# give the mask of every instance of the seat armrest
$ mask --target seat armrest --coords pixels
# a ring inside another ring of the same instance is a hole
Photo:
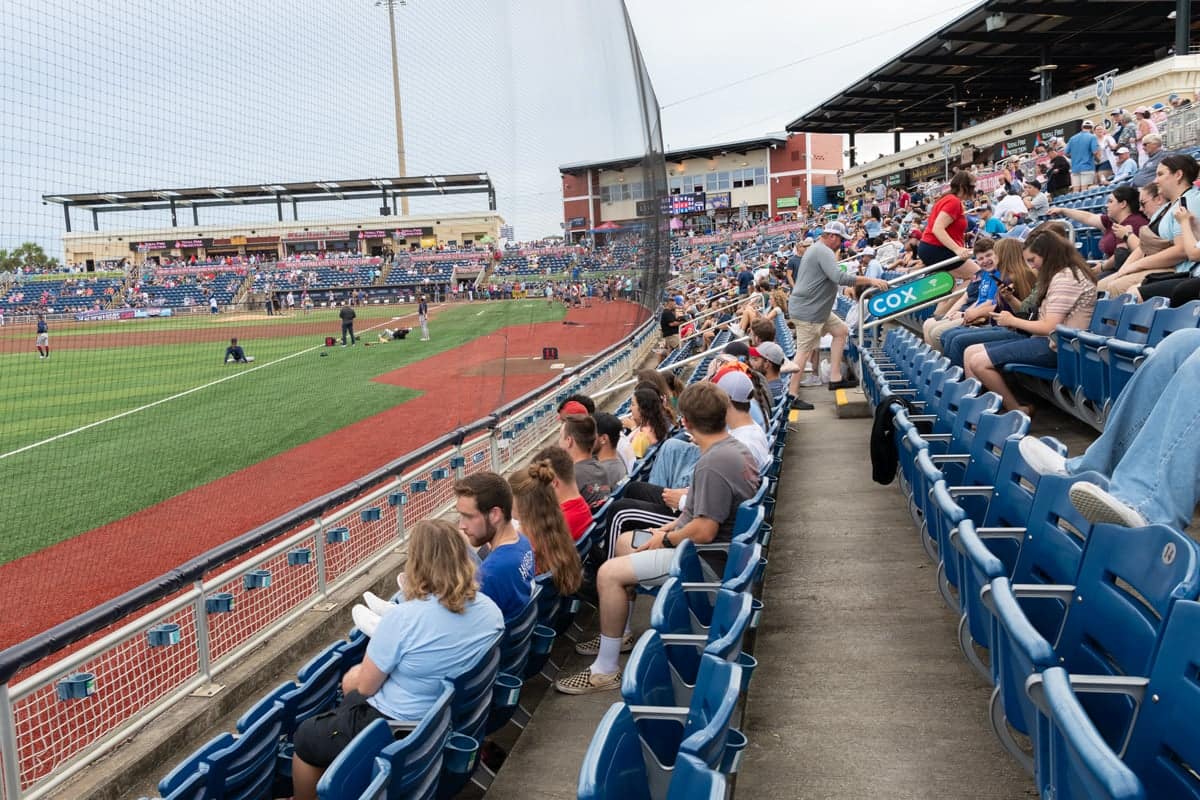
[[[685,725],[688,717],[689,709],[685,707],[638,705],[627,705],[628,710],[635,720],[660,720],[675,721]]]
[[[989,498],[993,496],[995,492],[995,488],[991,486],[954,486],[947,489],[952,498],[971,496],[987,497]]]
[[[982,527],[975,530],[980,539],[1001,539],[1020,540],[1025,534],[1027,529],[1023,527]]]
[[[993,580],[990,585],[991,589],[984,599],[996,616],[1001,627],[1011,641],[1012,645],[1024,654],[1032,664],[1044,667],[1053,666],[1055,662],[1055,654],[1053,648],[1029,621],[1024,611],[1019,605],[1015,588],[1005,576]]]
[[[1069,605],[1074,597],[1076,587],[1071,585],[1049,584],[1012,584],[1011,589],[1014,596],[1018,598],[1058,599]]]

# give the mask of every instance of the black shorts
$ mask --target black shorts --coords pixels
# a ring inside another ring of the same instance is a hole
[[[297,729],[294,736],[295,754],[305,762],[315,767],[324,768],[329,766],[341,751],[347,747],[355,736],[376,720],[386,717],[368,703],[366,698],[356,691],[351,691],[337,707],[302,722]]]

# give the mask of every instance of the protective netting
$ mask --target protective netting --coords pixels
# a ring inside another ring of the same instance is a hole
[[[657,204],[639,224],[564,244],[560,164],[628,158],[651,199],[666,194],[657,103],[621,3],[477,0],[388,2],[315,0],[293,8],[226,0],[178,6],[131,0],[81,0],[67,8],[16,0],[5,4],[6,35],[0,43],[0,280],[0,508],[0,597],[10,613],[0,627],[0,647],[24,641],[496,410],[633,333],[657,302],[668,268],[668,240]],[[275,577],[270,594],[231,582],[247,617],[219,619],[210,632],[214,659],[229,652],[318,589],[282,552],[262,562]],[[384,499],[380,520],[350,515],[347,542],[326,541],[330,582],[395,542],[399,510]],[[142,682],[143,634],[129,648],[100,656],[113,686]],[[404,488],[406,521],[434,510],[449,492],[443,472],[432,472],[428,489]],[[544,398],[511,422],[514,454],[547,430]],[[389,33],[390,14],[395,26],[406,182],[400,177]],[[486,441],[454,457],[435,469],[472,471],[497,463]],[[23,784],[44,776],[72,752],[40,760],[23,747]],[[136,714],[145,690],[119,698],[113,724]],[[605,300],[607,286],[628,276],[634,289],[625,299]],[[21,702],[55,705],[49,687]],[[353,334],[344,339],[343,309],[354,311]]]

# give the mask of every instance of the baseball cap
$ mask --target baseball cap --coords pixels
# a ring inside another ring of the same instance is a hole
[[[683,305],[685,301],[684,297],[681,295],[675,295],[674,299],[677,305]]]
[[[867,247],[858,254],[860,257],[865,256],[875,256],[875,249],[872,247]]]
[[[785,359],[785,355],[780,345],[774,342],[763,342],[756,347],[750,347],[750,355],[754,357],[760,357],[776,365],[782,365]]]
[[[824,226],[820,233],[823,234],[832,234],[837,235],[843,239],[848,239],[850,236],[844,224],[835,220]]]
[[[1129,154],[1130,152],[1128,147],[1123,146],[1118,148],[1115,152],[1118,154]]]
[[[1145,106],[1140,106],[1135,109],[1135,114],[1147,113],[1150,109]]]
[[[739,370],[728,370],[716,380],[716,384],[727,393],[732,401],[742,403],[748,402],[753,394],[753,384],[750,378],[743,372]]]
[[[726,345],[722,352],[727,355],[732,355],[738,358],[747,358],[750,354],[750,347],[743,341],[733,341]]]
[[[1122,116],[1126,111],[1122,108],[1117,108],[1109,112],[1110,116]]]
[[[1084,120],[1081,127],[1086,128],[1093,128],[1094,124],[1092,120]]]
[[[588,415],[587,408],[577,401],[568,401],[559,412],[560,419],[573,415]]]

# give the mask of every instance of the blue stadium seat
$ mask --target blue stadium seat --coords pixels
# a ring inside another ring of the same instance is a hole
[[[277,747],[283,732],[283,704],[275,704],[271,710],[262,716],[237,737],[227,733],[219,735],[192,754],[160,781],[158,788],[163,796],[169,795],[185,784],[191,784],[202,765],[207,770],[205,776],[206,796],[212,800],[257,800],[268,795],[275,780]]]
[[[1195,720],[1200,717],[1200,693],[1196,679],[1196,666],[1200,661],[1200,604],[1180,599],[1171,608],[1149,670],[1123,676],[1097,678],[1054,667],[1031,677],[1027,689],[1046,719],[1048,744],[1038,752],[1037,780],[1042,796],[1065,800],[1146,800],[1151,797],[1178,800],[1200,800],[1200,778],[1193,766],[1200,762],[1200,739],[1195,734]],[[1121,736],[1120,746],[1113,746],[1095,724],[1082,700],[1096,693],[1119,694],[1137,706],[1130,729]]]
[[[1032,762],[1010,731],[1033,737],[1033,751],[1046,743],[1038,743],[1035,712],[1024,689],[1027,677],[1056,665],[1073,672],[1101,675],[1146,673],[1161,625],[1175,599],[1194,599],[1200,587],[1200,551],[1190,538],[1164,525],[1155,525],[1133,530],[1113,525],[1096,525],[1088,540],[1074,585],[1018,585],[1003,576],[991,581],[988,601],[998,623],[992,661],[996,682],[991,709],[993,726],[1006,748],[1032,772]],[[1133,709],[1127,698],[1089,697],[1084,705],[1108,742],[1116,744],[1121,731],[1128,726]],[[1069,604],[1056,638],[1047,641],[1032,625],[1020,602],[1028,597],[1055,597]]]
[[[385,762],[389,767],[388,797],[430,800],[438,795],[439,781],[442,777],[445,749],[451,733],[451,705],[454,691],[449,682],[443,682],[443,691],[430,709],[402,740],[396,741],[396,733],[407,727],[392,728],[386,720],[376,720],[359,734],[333,761],[318,783],[318,796],[323,800],[348,800],[361,797],[376,777],[374,763],[377,758]]]

